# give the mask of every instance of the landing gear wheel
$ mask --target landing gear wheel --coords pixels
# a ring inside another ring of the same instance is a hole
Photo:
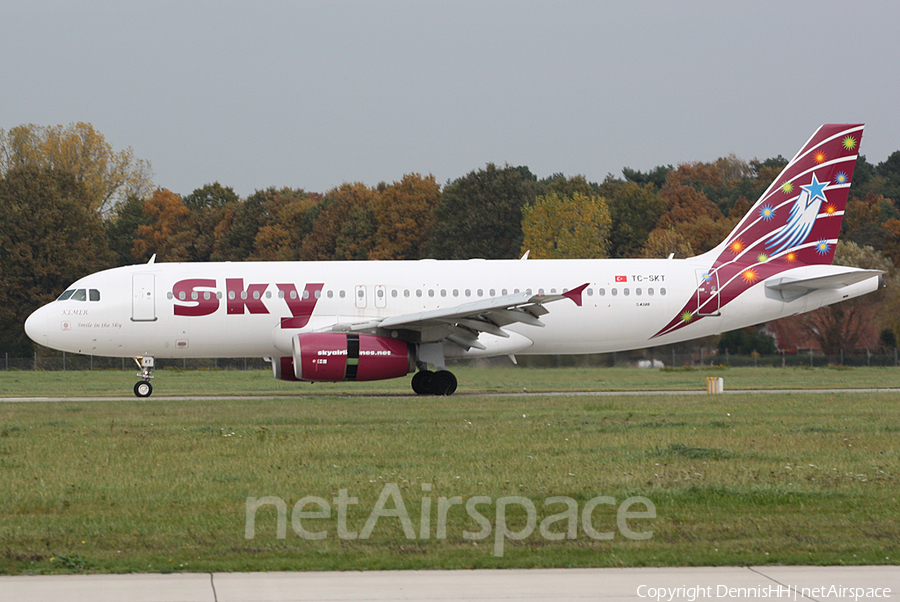
[[[457,379],[451,372],[444,370],[434,372],[434,375],[431,379],[430,383],[431,394],[439,396],[445,396],[452,395],[455,391],[457,387]]]
[[[134,388],[134,392],[137,397],[145,398],[150,396],[152,392],[152,386],[150,382],[146,381],[140,381],[135,384]]]
[[[415,393],[419,395],[427,395],[431,394],[430,384],[434,373],[427,370],[423,370],[416,373],[412,379],[412,387]]]

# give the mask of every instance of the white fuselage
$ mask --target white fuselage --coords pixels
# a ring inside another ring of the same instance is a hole
[[[111,269],[87,276],[69,287],[87,293],[44,305],[29,318],[25,328],[32,339],[48,347],[77,353],[117,357],[148,356],[178,358],[215,357],[274,357],[291,355],[291,337],[298,333],[328,330],[336,323],[355,323],[460,305],[521,291],[555,295],[589,282],[580,307],[567,298],[547,304],[542,327],[520,323],[504,326],[508,339],[482,333],[479,339],[487,349],[448,348],[447,357],[470,357],[517,354],[585,354],[638,349],[706,336],[791,315],[874,291],[879,286],[876,277],[839,289],[817,290],[788,302],[769,292],[762,280],[722,307],[721,311],[666,335],[654,337],[698,291],[698,274],[709,267],[709,262],[694,258],[685,260],[516,260],[325,262],[155,263]],[[801,279],[827,275],[849,269],[826,264],[792,269],[778,276]],[[282,318],[294,320],[283,328]],[[420,342],[429,341],[425,330]]]

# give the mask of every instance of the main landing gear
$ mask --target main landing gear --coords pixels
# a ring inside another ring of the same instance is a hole
[[[412,387],[415,393],[419,395],[426,395],[447,396],[453,394],[457,387],[457,380],[454,374],[446,370],[439,370],[435,372],[427,370],[421,370],[416,373],[412,379]]]
[[[144,398],[149,397],[152,393],[153,388],[150,382],[153,377],[151,372],[155,365],[154,358],[150,356],[145,356],[141,357],[135,357],[134,360],[141,371],[136,374],[141,378],[134,386],[134,393],[137,397]]]

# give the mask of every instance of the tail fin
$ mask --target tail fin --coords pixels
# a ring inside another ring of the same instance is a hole
[[[699,264],[696,271],[697,289],[681,310],[654,338],[671,333],[707,316],[717,316],[721,309],[754,285],[793,268],[808,265],[832,263],[851,184],[863,128],[862,124],[829,124],[820,127],[794,157],[724,241],[714,249],[692,260]]]
[[[863,124],[829,124],[821,126],[788,164],[725,240],[709,254],[715,257],[713,268],[729,262],[749,263],[780,262],[797,265],[828,264],[832,262],[851,183],[863,129]]]

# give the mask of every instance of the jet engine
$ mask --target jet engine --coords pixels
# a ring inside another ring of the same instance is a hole
[[[404,341],[375,335],[336,333],[303,333],[292,337],[293,356],[272,359],[273,371],[276,378],[288,381],[316,381],[325,382],[381,380],[401,377],[415,370],[415,347]]]

